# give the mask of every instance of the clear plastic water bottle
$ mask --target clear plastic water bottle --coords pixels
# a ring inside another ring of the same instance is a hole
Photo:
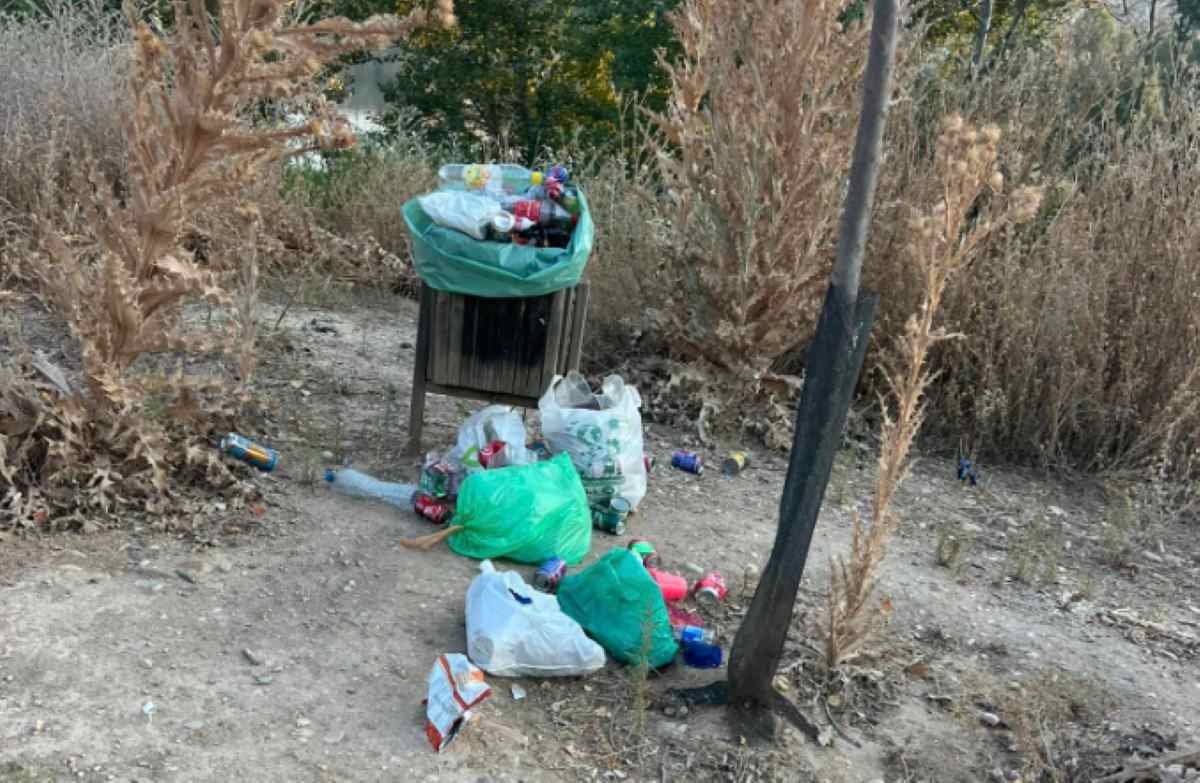
[[[411,510],[413,506],[413,497],[417,490],[415,485],[381,481],[361,472],[348,468],[326,470],[325,478],[332,488],[348,496],[379,500],[405,510]]]
[[[441,189],[476,190],[498,195],[523,193],[531,187],[543,183],[543,173],[532,171],[516,164],[446,164],[440,168],[438,173]]]

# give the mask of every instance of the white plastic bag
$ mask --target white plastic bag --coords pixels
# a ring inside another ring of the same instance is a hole
[[[534,460],[526,447],[526,432],[521,416],[509,406],[499,405],[490,405],[477,412],[464,421],[460,427],[456,445],[446,457],[453,463],[465,465],[469,469],[479,467],[477,452],[488,445],[492,437],[505,442],[502,465],[524,465]]]
[[[471,661],[491,675],[512,677],[523,676],[547,677],[583,675],[603,668],[606,654],[600,645],[588,638],[580,625],[560,610],[557,597],[534,590],[514,571],[497,572],[489,559],[480,563],[481,573],[469,585],[466,600],[467,649]]]
[[[568,452],[583,481],[590,505],[602,505],[613,497],[623,497],[635,508],[647,492],[647,480],[643,449],[643,434],[640,416],[641,397],[634,387],[626,385],[620,376],[610,375],[604,381],[600,395],[594,395],[585,378],[576,371],[564,377],[557,376],[539,402],[543,435],[552,453]]]
[[[488,228],[495,217],[504,211],[499,202],[487,196],[464,191],[438,191],[418,197],[418,201],[421,207],[432,220],[439,225],[460,231],[480,240],[487,239]]]
[[[435,661],[429,675],[427,696],[425,702],[427,719],[425,729],[427,738],[436,751],[441,752],[457,735],[462,728],[473,716],[472,710],[491,695],[491,689],[484,680],[483,673],[470,662],[466,656],[459,654],[441,654]]]

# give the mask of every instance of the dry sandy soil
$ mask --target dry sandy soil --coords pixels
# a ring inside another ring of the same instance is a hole
[[[267,343],[261,384],[281,405],[260,436],[284,454],[280,471],[259,479],[267,500],[264,516],[212,506],[210,528],[185,534],[156,532],[145,520],[95,535],[36,538],[0,534],[0,781],[83,780],[457,781],[674,780],[980,781],[1022,773],[1027,780],[1089,780],[1128,761],[1200,747],[1200,548],[1193,528],[1174,521],[1121,568],[1108,563],[1113,515],[1094,487],[1053,484],[1034,476],[983,468],[981,487],[961,487],[948,460],[920,459],[897,501],[904,524],[888,555],[882,587],[896,608],[890,624],[867,653],[827,678],[818,664],[816,636],[828,560],[847,547],[851,511],[869,501],[873,468],[847,452],[838,464],[817,534],[779,682],[819,724],[838,723],[831,747],[819,748],[789,729],[769,747],[744,740],[719,707],[678,712],[666,689],[711,681],[717,674],[676,666],[643,683],[613,663],[594,678],[522,683],[528,698],[513,700],[510,681],[489,677],[495,693],[456,742],[440,755],[430,751],[422,732],[425,677],[437,653],[464,650],[464,592],[478,566],[443,547],[424,554],[400,548],[398,539],[432,529],[410,512],[333,495],[316,478],[321,466],[344,459],[383,477],[412,480],[417,463],[403,456],[416,306],[395,301],[327,310],[293,308]],[[660,460],[630,534],[652,539],[670,567],[718,567],[734,586],[727,602],[709,617],[727,650],[751,589],[741,575],[770,552],[785,463],[760,454],[753,469],[734,479],[686,474],[665,467],[671,449],[689,444],[688,435],[650,424],[646,441]],[[426,445],[448,444],[471,405],[432,396],[426,413]],[[590,560],[629,539],[595,534]],[[959,546],[937,565],[938,540],[949,533]]]

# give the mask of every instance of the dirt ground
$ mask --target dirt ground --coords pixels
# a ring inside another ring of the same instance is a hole
[[[1127,762],[1200,747],[1200,548],[1194,527],[1169,522],[1149,548],[1110,565],[1115,513],[1095,487],[1054,484],[1035,476],[982,466],[980,487],[964,487],[947,460],[920,459],[897,500],[903,526],[888,555],[881,588],[895,606],[891,622],[870,650],[828,679],[821,673],[816,635],[829,558],[847,549],[851,511],[869,501],[874,467],[847,452],[839,461],[822,516],[778,684],[822,727],[836,720],[831,747],[818,747],[788,728],[773,746],[746,741],[720,708],[678,709],[665,691],[720,676],[677,665],[644,683],[613,663],[593,678],[521,683],[529,696],[515,701],[511,681],[489,676],[494,693],[456,742],[440,755],[430,751],[422,731],[426,675],[437,653],[465,652],[464,593],[478,565],[441,547],[422,554],[399,547],[399,538],[432,531],[413,514],[332,494],[319,479],[322,468],[345,460],[384,478],[413,480],[417,462],[403,456],[415,334],[415,304],[396,300],[328,309],[292,308],[274,333],[275,312],[266,313],[261,386],[280,406],[258,436],[282,452],[281,470],[261,478],[267,513],[228,510],[214,502],[209,530],[162,534],[143,521],[96,535],[34,538],[0,534],[0,781],[83,780],[457,781],[673,780],[889,781],[1090,780]],[[624,537],[595,533],[590,560],[635,536],[652,539],[671,570],[715,566],[731,582],[730,598],[709,619],[727,650],[751,591],[746,567],[763,565],[771,546],[785,465],[781,457],[757,453],[754,468],[731,480],[711,471],[699,477],[667,468],[671,449],[695,444],[690,435],[649,424],[646,445],[658,458],[647,497]],[[448,445],[472,404],[431,396],[426,412],[426,446]],[[1189,775],[1183,768],[1163,772],[1168,781]]]

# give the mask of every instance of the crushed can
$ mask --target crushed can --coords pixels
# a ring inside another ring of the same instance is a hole
[[[751,457],[745,452],[735,451],[729,453],[723,462],[722,467],[722,472],[725,476],[732,477],[738,475],[751,464]]]
[[[598,503],[592,507],[592,521],[595,528],[614,535],[619,535],[625,532],[626,518],[632,509],[631,505],[626,499],[619,497],[613,497],[605,503]]]
[[[698,602],[713,604],[723,601],[727,593],[727,587],[723,578],[718,572],[713,571],[699,579],[693,588],[693,593]]]
[[[450,503],[424,492],[416,492],[413,497],[413,507],[415,512],[421,516],[437,524],[445,524],[453,513]]]
[[[671,461],[672,466],[681,470],[698,475],[702,475],[703,471],[703,461],[701,456],[692,452],[681,450],[673,453]]]
[[[436,498],[447,498],[456,495],[462,479],[462,472],[443,459],[436,452],[430,452],[425,458],[421,476],[419,482],[419,489],[423,492]]]
[[[657,461],[653,454],[643,453],[643,463],[647,474],[651,473],[656,465]]]
[[[503,467],[505,463],[504,454],[505,442],[500,440],[496,440],[491,442],[479,451],[478,456],[480,465],[486,469]]]
[[[278,452],[248,439],[235,433],[229,433],[220,441],[220,448],[223,452],[265,472],[272,472],[278,463],[279,456]]]
[[[629,543],[628,548],[631,551],[639,558],[645,567],[650,568],[661,568],[661,560],[656,551],[652,543],[644,539],[634,539]]]
[[[548,593],[555,593],[567,570],[567,564],[562,558],[552,557],[541,564],[537,569],[533,577],[533,585],[535,589]]]

